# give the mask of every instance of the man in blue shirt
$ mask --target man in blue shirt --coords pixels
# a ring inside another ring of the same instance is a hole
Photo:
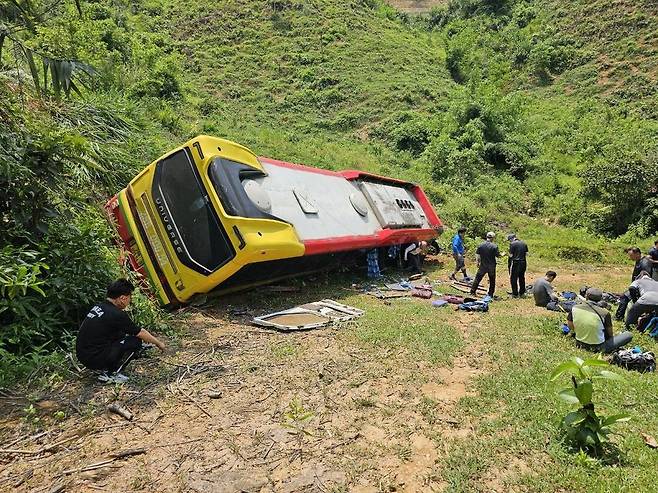
[[[470,279],[467,274],[464,256],[465,250],[464,243],[464,239],[466,228],[461,227],[452,239],[452,250],[455,261],[455,269],[449,278],[455,281],[457,272],[461,271],[465,281],[471,280]]]

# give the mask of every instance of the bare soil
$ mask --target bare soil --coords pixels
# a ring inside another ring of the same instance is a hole
[[[130,370],[131,382],[122,386],[103,386],[84,370],[52,384],[51,390],[29,395],[2,391],[0,398],[0,491],[107,491],[210,492],[445,491],[439,463],[454,440],[467,440],[477,427],[456,409],[460,398],[475,395],[473,379],[491,369],[491,363],[471,335],[485,326],[487,314],[456,312],[449,320],[464,338],[464,347],[451,364],[441,368],[402,350],[356,344],[350,336],[351,325],[288,334],[252,327],[248,315],[215,308],[206,310],[190,309],[185,321],[187,329],[174,353],[136,361]],[[561,272],[565,288],[596,280],[606,288],[606,277],[601,271]],[[507,471],[492,471],[488,482],[491,491],[501,491],[499,477],[528,471],[523,461],[512,463]],[[110,403],[118,403],[134,414],[132,422],[106,411]],[[528,301],[508,308],[521,314],[542,312]],[[116,453],[139,448],[141,453],[106,462]],[[508,281],[500,275],[499,294],[504,295]],[[610,284],[618,283],[618,272],[610,273]],[[415,298],[406,302],[429,303]],[[517,343],[530,345],[531,339]]]

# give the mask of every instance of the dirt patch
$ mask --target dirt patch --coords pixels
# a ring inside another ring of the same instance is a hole
[[[432,10],[432,8],[439,6],[447,5],[448,1],[446,0],[390,0],[389,3],[397,9],[403,12],[418,14],[428,12]]]
[[[67,491],[290,491],[329,491],[333,488],[346,488],[350,491],[443,491],[438,463],[443,450],[436,449],[442,438],[461,439],[473,431],[472,424],[454,416],[459,399],[473,394],[472,379],[483,371],[464,362],[473,358],[456,358],[450,367],[439,367],[400,350],[356,347],[343,329],[334,327],[303,333],[285,334],[244,325],[237,314],[228,310],[195,311],[189,318],[189,331],[175,354],[136,362],[130,372],[132,381],[121,387],[99,386],[87,372],[58,385],[35,411],[43,420],[37,425],[26,421],[23,410],[28,400],[12,395],[14,406],[0,404],[6,417],[0,428],[3,448],[22,436],[12,447],[37,453],[1,454],[0,488],[28,491],[64,483]],[[481,354],[469,335],[480,328],[481,315],[456,312],[451,319],[467,342],[462,355]],[[104,410],[110,402],[120,402],[135,415],[131,423]],[[143,454],[110,461],[113,453],[138,448],[146,449]],[[59,423],[52,417],[57,410],[66,410],[66,417]],[[49,429],[49,433],[35,438],[38,427]]]

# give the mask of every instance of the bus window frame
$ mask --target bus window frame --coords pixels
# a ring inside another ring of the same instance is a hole
[[[151,194],[155,203],[155,207],[170,245],[180,263],[193,270],[205,276],[211,275],[236,258],[236,251],[220,214],[209,195],[209,191],[205,185],[198,166],[189,147],[184,148],[172,153],[156,162],[151,190]],[[180,218],[175,218],[171,211],[170,206],[165,198],[162,187],[161,178],[164,168],[163,162],[177,158],[182,152],[185,157],[186,163],[191,169],[201,197],[197,198],[203,200],[209,219],[215,222],[217,231],[224,242],[224,250],[229,253],[216,265],[206,266],[192,256],[180,230]],[[176,248],[175,241],[180,243],[182,249]],[[169,223],[173,228],[166,228]]]

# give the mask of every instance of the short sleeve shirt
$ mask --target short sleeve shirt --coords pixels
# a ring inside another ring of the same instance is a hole
[[[514,240],[510,245],[509,253],[510,255],[510,260],[515,261],[526,261],[526,256],[528,252],[528,248],[526,243],[520,240]]]
[[[476,252],[480,257],[480,263],[481,267],[485,269],[492,268],[496,268],[496,258],[500,256],[500,253],[498,247],[495,243],[487,241],[479,245]]]
[[[633,272],[631,281],[634,281],[636,277],[641,273],[639,272],[645,271],[650,274],[652,274],[653,264],[648,256],[644,256],[637,261],[636,261]]]
[[[455,234],[452,240],[452,250],[454,254],[458,254],[463,255],[464,253],[464,244],[462,239],[460,235],[459,234]]]
[[[109,302],[101,302],[92,307],[82,323],[77,336],[76,345],[76,352],[79,359],[83,362],[102,357],[113,343],[120,341],[127,335],[136,335],[141,331],[126,313]]]
[[[612,324],[610,313],[603,308],[589,303],[576,304],[566,318],[573,322],[576,339],[581,342],[591,345],[599,345],[605,341],[605,337],[604,326]]]

